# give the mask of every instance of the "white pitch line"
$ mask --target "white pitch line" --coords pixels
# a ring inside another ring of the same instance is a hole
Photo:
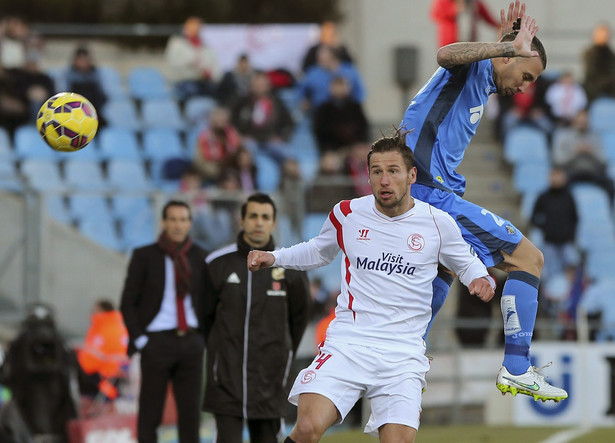
[[[574,428],[567,430],[559,432],[540,442],[541,443],[565,443],[569,442],[574,439],[590,432],[594,429],[590,427],[582,427],[580,428]]]

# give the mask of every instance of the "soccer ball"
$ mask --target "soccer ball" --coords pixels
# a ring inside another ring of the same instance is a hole
[[[63,92],[55,95],[44,102],[39,111],[36,122],[39,133],[45,142],[54,150],[66,152],[76,151],[85,147],[94,137],[98,128],[98,119],[96,110],[90,101],[80,94],[69,92]]]

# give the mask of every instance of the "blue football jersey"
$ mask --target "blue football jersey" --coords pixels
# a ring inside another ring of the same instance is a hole
[[[464,153],[476,131],[484,110],[489,94],[497,92],[493,77],[493,66],[491,60],[487,59],[467,65],[459,66],[449,70],[440,67],[411,101],[405,113],[401,126],[404,130],[411,130],[406,137],[406,143],[413,150],[418,171],[418,183],[449,189],[462,196],[465,190],[465,178],[455,171],[463,159]]]

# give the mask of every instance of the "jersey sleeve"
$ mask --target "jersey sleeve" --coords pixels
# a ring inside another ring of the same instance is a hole
[[[329,216],[324,223],[319,235],[306,242],[300,243],[288,248],[282,248],[272,252],[275,258],[274,266],[278,266],[290,269],[301,270],[309,270],[324,266],[332,262],[340,250],[337,240],[337,232]]]
[[[463,238],[460,229],[453,219],[447,214],[443,213],[435,214],[435,220],[441,235],[442,240],[442,244],[440,249],[439,260],[444,266],[452,270],[458,275],[461,282],[467,287],[474,279],[487,276],[488,272],[485,266],[476,255],[472,254],[470,245]]]

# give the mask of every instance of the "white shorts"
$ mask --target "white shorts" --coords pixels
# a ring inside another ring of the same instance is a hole
[[[340,424],[357,401],[364,396],[370,400],[371,414],[364,432],[378,437],[378,430],[382,425],[390,423],[406,425],[418,430],[420,418],[422,390],[425,385],[425,376],[429,368],[429,363],[424,354],[424,348],[416,348],[410,353],[406,347],[403,352],[338,342],[333,344],[328,338],[321,348],[320,353],[309,366],[299,373],[289,395],[289,401],[297,406],[300,393],[316,393],[324,396],[331,400],[341,415]]]

